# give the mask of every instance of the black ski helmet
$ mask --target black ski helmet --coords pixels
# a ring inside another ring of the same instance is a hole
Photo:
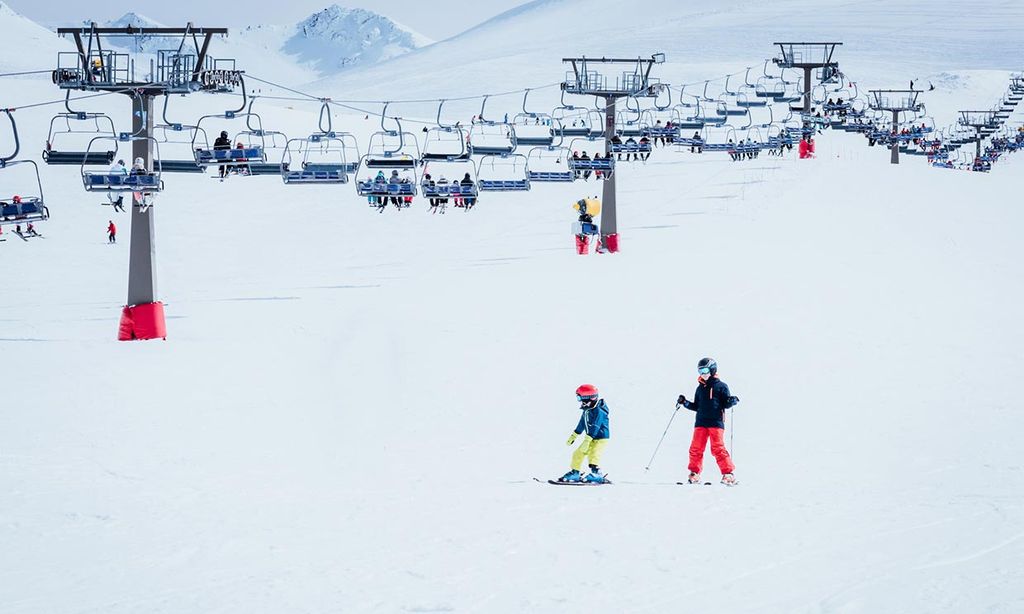
[[[697,366],[699,372],[702,369],[709,369],[709,373],[712,377],[717,374],[717,363],[714,359],[709,357],[701,358]]]

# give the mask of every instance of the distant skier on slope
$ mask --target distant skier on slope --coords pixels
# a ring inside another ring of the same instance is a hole
[[[602,484],[610,483],[599,467],[600,459],[608,443],[610,435],[609,426],[609,409],[604,400],[599,398],[597,387],[589,384],[583,384],[577,388],[576,395],[581,407],[582,414],[578,424],[567,441],[567,445],[572,446],[579,435],[584,434],[584,440],[573,453],[571,460],[571,470],[560,478],[556,483],[579,483]],[[583,459],[587,458],[590,471],[587,475],[581,474]]]
[[[676,403],[696,413],[695,427],[689,452],[689,473],[688,482],[692,484],[700,483],[704,452],[710,438],[711,444],[711,451],[722,473],[722,483],[731,486],[737,483],[733,474],[735,468],[724,442],[724,411],[739,403],[738,397],[731,396],[728,386],[718,378],[716,361],[711,358],[702,358],[698,363],[698,385],[692,402],[680,394]]]

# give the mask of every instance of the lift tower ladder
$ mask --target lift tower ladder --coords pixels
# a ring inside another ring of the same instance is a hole
[[[665,53],[655,53],[649,58],[591,58],[585,57],[563,58],[562,62],[571,65],[571,71],[567,71],[565,81],[560,85],[563,91],[572,94],[592,96],[604,99],[605,128],[604,133],[604,149],[606,157],[612,154],[611,140],[616,134],[616,104],[619,99],[631,97],[656,98],[665,86],[651,76],[653,65],[665,63]],[[618,239],[616,205],[616,178],[619,173],[612,173],[604,180],[602,197],[601,232],[603,243],[612,251],[618,251]]]

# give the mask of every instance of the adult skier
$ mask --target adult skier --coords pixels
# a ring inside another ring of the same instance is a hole
[[[679,395],[677,403],[690,410],[696,412],[695,427],[689,451],[689,471],[688,482],[692,484],[700,483],[704,452],[710,439],[712,453],[722,473],[721,483],[731,486],[737,483],[733,473],[735,468],[724,442],[724,411],[739,403],[738,397],[731,395],[728,386],[718,378],[716,360],[705,357],[698,362],[698,386],[694,394],[694,400],[690,401],[683,395]]]
[[[108,231],[108,243],[116,243],[116,235],[117,231],[116,226],[111,219],[108,223],[107,233]]]
[[[567,440],[567,445],[572,446],[580,434],[584,435],[583,441],[573,453],[571,459],[571,470],[554,483],[579,483],[602,484],[610,483],[599,467],[600,459],[608,443],[610,435],[609,426],[609,409],[604,400],[600,398],[597,387],[590,384],[583,384],[577,388],[576,393],[582,413],[578,424]],[[580,474],[585,457],[588,461],[590,471],[587,475]]]
[[[108,192],[108,198],[115,212],[119,211],[125,212],[123,201],[124,201],[124,194],[122,193]],[[128,172],[123,159],[119,159],[111,166],[108,172],[112,175],[120,175],[127,176]]]

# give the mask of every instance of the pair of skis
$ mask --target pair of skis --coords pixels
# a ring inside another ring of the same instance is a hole
[[[565,481],[554,479],[548,479],[546,483],[554,485],[585,486],[592,486],[609,485],[613,483],[607,480],[601,482],[573,481]],[[711,486],[714,484],[710,481],[700,482],[693,482],[693,483],[683,481],[675,483],[678,485],[688,486],[693,485]],[[544,480],[534,477],[534,481],[541,483],[545,483]],[[732,487],[738,484],[725,484],[725,486]]]

